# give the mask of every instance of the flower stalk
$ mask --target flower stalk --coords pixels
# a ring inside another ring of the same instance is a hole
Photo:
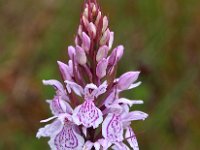
[[[113,49],[114,33],[109,29],[107,16],[104,16],[96,0],[85,0],[84,4],[84,8],[80,19],[80,23],[75,40],[75,46],[69,46],[68,49],[69,60],[67,64],[60,61],[57,62],[63,81],[63,84],[56,80],[44,80],[43,83],[55,87],[56,93],[52,100],[47,100],[53,115],[54,116],[40,122],[53,122],[38,130],[37,137],[50,137],[49,144],[52,150],[105,150],[111,147],[113,150],[128,150],[130,149],[139,150],[137,140],[131,126],[131,121],[138,120],[144,120],[149,116],[145,113],[140,111],[130,111],[130,106],[137,104],[141,104],[144,102],[140,100],[130,100],[118,95],[125,90],[129,90],[139,86],[142,82],[136,82],[140,72],[136,71],[130,71],[116,78],[117,65],[124,52],[124,47],[120,45]],[[128,145],[123,142],[127,141]]]

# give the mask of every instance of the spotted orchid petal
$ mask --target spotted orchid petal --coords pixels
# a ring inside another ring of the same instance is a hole
[[[137,140],[135,134],[130,126],[126,128],[126,130],[125,137],[129,144],[133,149],[134,150],[139,150],[139,148]]]
[[[120,115],[109,113],[111,114],[108,114],[104,121],[102,125],[102,134],[105,139],[110,141],[113,142],[119,142],[123,140],[123,128],[121,120]]]
[[[145,113],[140,111],[133,111],[131,112],[126,114],[122,116],[122,121],[125,122],[130,122],[136,120],[145,120],[148,116],[149,115]]]
[[[64,113],[67,113],[72,114],[73,110],[69,104],[65,101],[60,98],[59,96],[55,96],[53,100],[47,100],[48,104],[49,103],[51,111],[52,111],[52,114],[57,115]]]
[[[97,90],[98,88],[95,84],[91,83],[92,84],[87,84],[84,89],[84,95],[85,99],[89,99],[93,100],[96,94],[97,94]]]
[[[100,95],[106,92],[107,90],[107,82],[106,81],[104,82],[98,87],[97,92],[95,96],[96,98]]]
[[[91,84],[87,84],[85,88],[84,89],[84,93],[85,99],[89,99],[93,100],[96,96],[96,98],[100,95],[106,92],[107,84],[105,81],[103,84],[101,84],[98,88],[96,85],[92,83]]]
[[[76,51],[74,47],[73,46],[69,46],[68,49],[68,54],[70,59],[73,60],[73,59],[75,55],[75,51]]]
[[[61,130],[62,126],[62,122],[59,120],[55,120],[53,123],[49,124],[44,127],[39,129],[36,136],[37,138],[44,137],[50,137],[50,136],[55,134]]]
[[[99,125],[103,120],[102,113],[100,109],[96,107],[93,101],[91,100],[84,100],[86,101],[82,104],[76,107],[74,111],[73,116],[72,116],[75,123],[75,124],[79,125],[83,124],[84,126],[88,128],[89,127],[97,128]]]
[[[58,81],[56,80],[44,80],[42,81],[44,85],[49,85],[54,87],[56,91],[57,94],[60,95],[66,95],[63,85]]]
[[[118,84],[117,85],[119,90],[124,90],[128,89],[132,84],[133,87],[132,83],[136,81],[138,78],[140,72],[136,71],[135,72],[133,71],[129,72],[128,72],[120,76],[119,81],[118,79]]]
[[[83,40],[82,46],[84,50],[88,53],[90,48],[91,42],[90,37],[84,32],[82,32],[82,42]]]
[[[66,87],[69,93],[73,92],[71,91],[73,90],[77,95],[81,96],[83,93],[83,88],[79,85],[76,83],[71,81],[65,80],[66,85],[67,83]]]
[[[59,68],[60,71],[63,79],[66,80],[70,80],[71,82],[72,78],[72,77],[70,73],[71,72],[70,67],[66,64],[60,61],[57,61]]]
[[[100,61],[99,62],[97,65],[96,70],[96,74],[99,79],[103,78],[104,77],[105,77],[107,72],[106,72],[108,64],[108,60],[104,58]]]
[[[65,123],[63,127],[59,133],[52,136],[49,142],[48,142],[52,150],[81,150],[83,146],[84,142],[84,138],[79,134],[75,131],[77,130],[74,126],[73,124],[69,123]]]

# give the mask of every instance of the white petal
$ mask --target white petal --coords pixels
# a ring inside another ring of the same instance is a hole
[[[83,150],[91,150],[94,144],[92,143],[94,142],[88,141],[87,140],[83,147]]]
[[[113,114],[108,114],[104,121],[102,125],[102,134],[105,139],[110,141],[113,142],[118,142],[123,140],[123,129],[122,122],[119,115]]]
[[[42,120],[39,122],[44,123],[54,119],[58,117],[59,116],[52,116],[52,117]]]
[[[99,142],[95,142],[94,145],[95,150],[100,150],[100,146]]]
[[[140,85],[141,85],[142,82],[140,80],[139,82],[129,85],[131,86],[127,89],[132,89],[138,87]]]
[[[55,120],[53,123],[49,124],[44,127],[39,129],[36,136],[37,138],[44,137],[48,137],[52,136],[56,133],[57,133],[61,130],[62,126],[62,124],[59,120]]]
[[[83,133],[86,138],[87,136],[87,128],[83,126],[82,127],[82,133]]]
[[[119,98],[121,99],[117,99],[115,102],[115,103],[119,103],[128,104],[130,107],[135,104],[143,104],[143,101],[141,100],[130,100],[126,98]]]
[[[134,150],[139,150],[139,148],[137,140],[135,134],[132,129],[131,127],[127,127],[125,135],[125,137],[130,145],[133,149]]]
[[[50,85],[54,87],[57,92],[58,95],[65,95],[65,91],[63,86],[59,81],[55,80],[44,80],[42,81],[44,85]]]
[[[145,113],[140,111],[135,111],[131,112],[123,116],[122,120],[125,122],[127,122],[137,120],[145,120],[148,116],[149,115]]]

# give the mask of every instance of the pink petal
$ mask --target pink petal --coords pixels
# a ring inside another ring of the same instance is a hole
[[[106,77],[105,76],[107,72],[106,72],[108,64],[108,60],[104,58],[97,64],[96,70],[96,74],[99,79],[104,78],[102,77]]]
[[[112,52],[109,58],[109,65],[113,66],[117,64],[116,63],[120,60],[122,56],[124,51],[124,47],[121,45],[120,45],[116,47]]]
[[[125,137],[130,145],[133,149],[134,150],[139,150],[139,148],[137,140],[135,134],[132,129],[131,127],[127,127],[125,135]]]
[[[88,53],[90,49],[91,40],[90,39],[88,35],[84,32],[82,32],[82,46],[84,50]]]
[[[56,91],[57,89],[57,94],[61,95],[59,94],[65,94],[64,87],[63,86],[59,81],[55,80],[44,80],[42,81],[44,85],[50,85],[54,87],[55,89]]]
[[[117,85],[119,90],[125,90],[129,88],[133,82],[135,82],[138,78],[140,72],[136,71],[136,72],[131,71],[133,72],[128,72],[120,76],[119,81],[118,79],[118,84]]]
[[[65,82],[67,85],[66,86],[69,93],[71,93],[71,89],[72,90],[78,95],[81,96],[83,93],[83,88],[79,85],[76,83],[71,81],[65,80]]]
[[[104,121],[102,125],[102,134],[105,139],[110,141],[113,142],[118,142],[123,140],[123,128],[120,116],[116,114],[110,114],[112,113],[108,114]]]
[[[95,96],[96,98],[100,95],[106,92],[107,90],[107,86],[108,86],[106,81],[105,81],[98,87],[97,92]]]
[[[87,61],[87,57],[85,52],[83,48],[79,46],[76,46],[76,61],[81,65],[87,64],[86,63]]]
[[[102,59],[107,57],[108,51],[109,48],[105,45],[101,46],[103,47],[100,47],[97,53],[96,58],[97,62],[98,62]]]
[[[73,60],[73,59],[75,55],[75,48],[73,46],[69,46],[68,49],[68,54],[70,59]]]
[[[75,108],[72,118],[73,117],[74,122],[78,125],[83,124],[85,127],[89,128],[90,127],[97,128],[99,125],[103,120],[102,113],[100,109],[96,107],[92,100],[87,100],[81,105]]]
[[[66,80],[72,80],[72,78],[70,74],[71,71],[69,70],[69,66],[66,64],[59,61],[57,61],[59,68],[60,71],[63,79]]]
[[[67,113],[71,114],[73,110],[72,109],[70,105],[65,101],[62,100],[62,98],[61,100],[59,96],[55,96],[53,100],[50,100],[46,101],[50,104],[50,108],[52,112],[52,114],[57,115],[61,114],[62,113]]]

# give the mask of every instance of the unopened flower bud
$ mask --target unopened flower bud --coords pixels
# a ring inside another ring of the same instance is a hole
[[[108,42],[110,35],[110,30],[108,28],[104,33],[100,41],[100,45],[104,45]]]
[[[91,21],[88,26],[88,31],[90,34],[90,36],[91,34],[94,39],[96,36],[96,27]]]
[[[82,47],[78,46],[76,46],[76,61],[81,65],[82,65],[86,64],[87,60],[87,58],[85,52]]]
[[[129,88],[131,84],[137,80],[140,72],[136,71],[134,72],[133,70],[132,72],[128,72],[124,74],[119,78],[117,86],[119,90],[125,90]]]
[[[95,23],[95,24],[97,27],[102,16],[100,11],[99,10]]]
[[[103,21],[103,25],[102,32],[105,32],[108,26],[108,20],[107,16],[104,16]]]
[[[68,49],[68,54],[70,59],[73,60],[73,58],[75,55],[75,48],[73,46],[69,46]]]
[[[112,51],[112,52],[109,58],[109,64],[112,65],[116,65],[116,63],[120,60],[122,56],[124,51],[124,47],[121,45],[117,47]]]
[[[99,62],[101,59],[106,57],[108,53],[109,48],[105,45],[101,47],[100,47],[97,53],[96,57],[96,61]]]
[[[90,48],[91,41],[88,35],[84,32],[82,32],[82,46],[84,50],[88,53]]]
[[[82,26],[80,24],[78,30],[78,35],[80,35],[81,37],[82,31]]]
[[[89,23],[88,19],[83,15],[82,18],[83,23],[85,27],[87,27]]]
[[[110,36],[108,44],[109,50],[111,49],[114,41],[114,32],[110,32]]]
[[[84,10],[83,15],[84,16],[87,18],[88,18],[88,8],[87,6]]]
[[[96,6],[97,5],[93,4],[92,13],[94,14],[97,10]]]
[[[71,75],[70,74],[71,70],[68,69],[70,69],[68,65],[62,62],[58,61],[57,61],[59,68],[60,71],[63,79],[66,80],[67,80],[71,81],[72,79]]]
[[[108,60],[104,58],[97,64],[96,73],[96,74],[99,79],[103,78],[106,74],[106,72],[108,64]]]

